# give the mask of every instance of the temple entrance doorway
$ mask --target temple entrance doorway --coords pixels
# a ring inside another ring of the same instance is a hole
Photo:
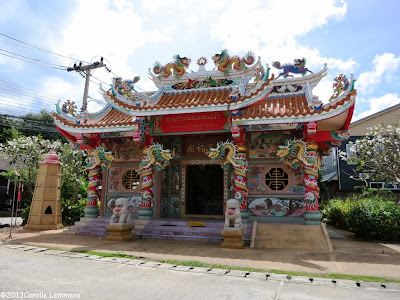
[[[223,215],[223,201],[224,177],[223,170],[220,165],[193,165],[191,166],[187,166],[187,172],[186,207],[186,214],[191,215]]]

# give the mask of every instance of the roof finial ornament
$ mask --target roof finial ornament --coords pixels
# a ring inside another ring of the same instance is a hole
[[[202,74],[206,72],[205,65],[206,65],[208,61],[207,60],[203,55],[202,57],[201,57],[197,60],[197,64],[199,65],[198,73]]]
[[[329,101],[335,100],[341,94],[349,89],[351,83],[353,83],[353,80],[349,81],[347,77],[341,73],[340,75],[335,78],[334,79],[333,88],[334,92],[332,96],[329,99]]]

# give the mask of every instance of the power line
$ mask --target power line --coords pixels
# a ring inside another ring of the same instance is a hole
[[[0,53],[0,55],[2,55],[16,59],[27,62],[41,66],[55,69],[60,70],[66,70],[66,67],[65,69],[63,68],[59,68],[51,66],[45,65],[31,61],[16,57],[6,54],[2,53]]]
[[[20,116],[5,114],[0,114],[0,116],[2,116],[12,118],[17,118],[27,120],[40,121],[37,119],[33,118],[24,116]],[[39,120],[44,122],[47,121],[53,122],[52,121],[52,120]],[[51,115],[50,113],[49,111],[49,115]]]
[[[0,115],[6,118],[4,119],[0,119],[1,122],[2,120],[4,124],[6,119],[7,120],[13,119],[16,123],[10,124],[13,125],[21,125],[23,126],[27,124],[33,126],[45,128],[45,127],[50,128],[54,128],[54,122],[49,120],[35,120],[21,116],[9,115],[2,115],[4,114]],[[14,120],[16,119],[20,119],[18,120]],[[23,121],[19,121],[19,120],[21,120]]]
[[[35,114],[39,114],[41,112],[37,112],[22,110],[11,108],[7,107],[9,108],[7,108],[3,110],[2,109],[2,113],[7,113],[18,114],[22,116],[23,115],[25,115],[31,113]]]
[[[12,37],[0,32],[0,36],[1,35],[10,39],[14,40],[18,42],[29,46],[42,51],[45,52],[50,53],[57,56],[69,59],[75,61],[81,61],[87,63],[89,63],[82,60],[73,58],[63,55],[53,52],[49,50],[44,49],[40,47],[35,46],[26,42],[22,41]]]
[[[29,103],[42,102],[44,102],[48,104],[55,104],[56,102],[55,100],[54,102],[47,100],[45,100],[31,96],[27,95],[19,95],[18,93],[1,90],[0,89],[0,93],[12,96],[13,97],[6,96],[14,100],[20,101],[21,99],[28,100]],[[17,97],[19,98],[14,98]]]
[[[0,52],[1,51],[17,56],[21,57],[35,61],[41,62],[47,64],[63,68],[67,68],[68,67],[64,66],[56,64],[51,63],[37,59],[29,57],[19,54],[18,54],[14,52],[8,51],[0,48]]]
[[[45,130],[49,130],[54,132],[58,131],[54,128],[54,124],[53,121],[47,120],[43,120],[33,119],[28,117],[3,114],[1,116],[3,116],[7,119],[0,119],[0,124],[4,126],[19,128],[26,130],[31,130],[32,128],[36,129]],[[23,121],[16,121],[16,123],[10,124],[6,122],[10,119],[20,119]]]
[[[58,132],[58,130],[54,128],[54,129],[47,128],[35,126],[31,126],[27,127],[28,126],[22,126],[19,124],[9,125],[11,124],[2,124],[4,123],[0,121],[0,125],[12,128],[23,130],[34,131],[41,132],[54,133]]]
[[[68,99],[57,96],[52,95],[48,94],[38,91],[28,88],[8,82],[5,81],[0,79],[0,82],[3,82],[7,84],[15,86],[20,88],[25,89],[32,91],[36,93],[42,94],[53,98],[58,99],[68,100]]]
[[[8,93],[14,94],[19,97],[24,96],[31,97],[29,98],[37,99],[43,102],[52,103],[61,99],[57,98],[52,98],[45,96],[40,95],[29,92],[24,91],[20,90],[15,90],[11,87],[3,86],[0,82],[0,92]]]

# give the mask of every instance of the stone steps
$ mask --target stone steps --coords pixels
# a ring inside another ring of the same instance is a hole
[[[109,218],[105,217],[99,217],[95,219],[93,218],[85,218],[83,217],[73,225],[69,226],[69,228],[62,231],[66,234],[86,235],[95,236],[106,236],[108,233],[106,229],[106,227],[109,223]]]
[[[139,238],[166,239],[185,240],[212,241],[222,241],[221,230],[222,232],[224,224],[223,222],[207,221],[202,222],[204,226],[195,227],[189,226],[189,222],[186,220],[179,221],[157,220],[145,221],[137,220],[135,224],[135,236]],[[251,238],[252,227],[252,223],[245,225],[246,229],[244,240],[249,242]],[[195,221],[194,221],[194,223],[200,223]]]
[[[172,220],[160,219],[158,220],[132,220],[135,225],[134,234],[136,238],[155,239],[183,240],[198,241],[223,241],[221,234],[224,225],[223,220],[198,220],[189,221],[187,220]],[[64,234],[71,234],[93,236],[107,236],[108,233],[105,227],[109,225],[109,218],[105,217],[100,217],[96,219],[88,218],[82,218],[69,228],[64,230]],[[252,222],[244,225],[246,229],[244,239],[246,242],[250,242],[252,229]]]

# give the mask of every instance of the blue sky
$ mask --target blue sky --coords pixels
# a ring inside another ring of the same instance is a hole
[[[102,55],[114,73],[126,79],[130,79],[137,75],[142,76],[137,87],[146,90],[156,89],[148,78],[148,69],[157,61],[167,64],[175,53],[192,58],[190,70],[197,71],[196,61],[201,55],[208,58],[207,69],[214,69],[211,56],[226,48],[231,55],[244,55],[249,49],[262,58],[263,64],[279,61],[286,63],[302,57],[307,58],[307,67],[315,72],[322,70],[324,62],[328,64],[328,74],[313,92],[325,103],[332,93],[332,81],[339,73],[354,74],[358,96],[353,120],[364,117],[400,102],[400,44],[399,40],[400,22],[397,16],[400,9],[400,2],[395,0],[358,0],[350,1],[298,0],[245,1],[225,0],[179,1],[157,0],[116,1],[100,0],[40,0],[2,0],[0,4],[2,15],[0,20],[0,69],[0,113],[13,114],[38,113],[42,107],[52,111],[57,100],[71,99],[81,106],[85,80],[77,73],[54,69],[55,65],[70,66],[77,60],[89,62],[97,60]],[[100,82],[110,83],[113,75],[99,68],[94,74],[89,93],[94,99],[102,99],[97,89]],[[16,54],[35,59],[34,64],[9,57]],[[59,54],[55,55],[32,47],[19,41]],[[91,101],[88,109],[95,110],[100,107]],[[278,70],[271,68],[272,73],[278,74]]]

